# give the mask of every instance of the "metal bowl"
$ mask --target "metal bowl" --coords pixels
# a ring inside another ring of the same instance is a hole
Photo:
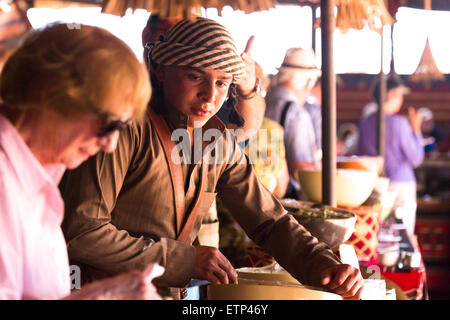
[[[338,208],[316,204],[309,202],[304,202],[291,199],[284,199],[280,201],[287,211],[315,237],[320,241],[326,243],[331,248],[335,248],[349,239],[354,231],[356,220],[356,215],[349,211]],[[329,214],[330,217],[325,218],[314,216],[309,216],[301,213],[315,210],[316,212],[327,210],[337,214],[335,215]]]

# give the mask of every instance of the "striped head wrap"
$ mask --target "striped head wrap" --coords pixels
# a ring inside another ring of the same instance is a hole
[[[233,39],[231,35],[224,26],[213,20],[202,17],[197,17],[192,20],[185,19],[180,21],[168,30],[164,39],[155,43],[151,53],[151,57],[152,61],[158,64],[169,66],[184,66],[196,68],[211,68],[233,74],[234,81],[244,75],[245,71],[243,61],[238,53]]]

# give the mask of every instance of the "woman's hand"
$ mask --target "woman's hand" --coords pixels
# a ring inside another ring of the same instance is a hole
[[[133,271],[110,278],[94,282],[87,284],[80,289],[75,291],[64,299],[73,300],[162,300],[156,288],[150,281],[159,276],[164,272],[164,268],[157,264],[150,264],[144,272],[137,271]]]
[[[413,132],[416,134],[420,134],[421,132],[421,127],[423,120],[421,113],[420,113],[413,107],[409,107],[408,110],[409,118]]]

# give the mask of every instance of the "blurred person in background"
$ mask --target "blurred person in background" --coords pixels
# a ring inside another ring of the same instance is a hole
[[[257,118],[262,123],[256,134],[251,137],[245,152],[250,159],[256,175],[263,185],[276,197],[280,199],[285,195],[289,181],[289,174],[285,157],[285,152],[283,128],[276,122],[264,116],[265,112],[265,108],[260,108],[255,110],[253,116]],[[244,231],[235,220],[230,212],[220,200],[217,201],[218,207],[218,215],[220,223],[220,236],[219,247],[222,252],[236,268],[245,266],[245,258],[247,246],[256,246],[247,236]],[[262,84],[268,85],[268,81],[260,65],[256,63],[256,75],[260,79]],[[266,85],[260,89],[267,90]]]
[[[358,126],[353,123],[347,122],[349,123],[344,123],[340,125],[337,134],[337,156],[351,156],[356,154],[358,145],[359,131]]]
[[[409,234],[414,235],[416,211],[416,180],[414,169],[422,163],[424,158],[423,137],[421,131],[422,115],[412,107],[408,108],[409,119],[399,114],[404,101],[404,95],[410,91],[397,76],[391,76],[386,81],[387,94],[382,104],[385,115],[385,147],[384,170],[385,174],[390,180],[389,189],[397,195],[394,205],[396,216],[401,218]],[[377,129],[378,116],[375,111],[361,120],[359,124],[358,155],[377,156]],[[380,87],[378,78],[373,86],[372,95],[375,102],[379,104]]]
[[[305,109],[309,112],[312,122],[314,129],[315,135],[316,147],[319,152],[322,148],[322,97],[321,80],[320,76],[311,90],[310,94],[306,100],[304,105]]]
[[[140,64],[128,46],[108,32],[99,28],[87,26],[71,30],[64,24],[54,24],[32,33],[7,61],[1,74],[0,85],[0,226],[0,299],[160,299],[147,273],[153,272],[152,276],[160,274],[162,268],[152,264],[145,272],[132,271],[104,281],[95,282],[71,293],[71,277],[66,244],[61,228],[64,212],[64,204],[57,186],[66,168],[73,169],[98,151],[111,152],[116,148],[119,132],[129,121],[141,119],[151,94],[148,76],[144,66]],[[72,189],[73,194],[80,191]]]
[[[310,115],[304,107],[306,100],[322,72],[315,66],[315,55],[312,49],[295,48],[287,49],[284,60],[279,69],[272,86],[269,90],[266,96],[266,117],[278,122],[284,129],[284,139],[286,151],[286,158],[288,165],[290,176],[290,181],[286,195],[287,198],[299,198],[300,187],[295,178],[295,172],[298,170],[314,170],[320,164],[319,155],[319,151],[316,145],[316,138],[313,123]]]
[[[423,143],[424,147],[425,155],[430,158],[436,158],[440,153],[441,148],[445,141],[444,135],[439,127],[435,122],[433,113],[428,107],[422,107],[417,110],[422,116],[423,120],[422,125],[422,132],[424,139]]]

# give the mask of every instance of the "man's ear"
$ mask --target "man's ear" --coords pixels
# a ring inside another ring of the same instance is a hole
[[[157,65],[156,69],[154,74],[158,82],[163,82],[165,76],[164,67],[165,66]]]
[[[314,86],[316,81],[316,79],[314,78],[310,78],[307,80],[306,87],[305,85],[306,90],[310,92]]]

